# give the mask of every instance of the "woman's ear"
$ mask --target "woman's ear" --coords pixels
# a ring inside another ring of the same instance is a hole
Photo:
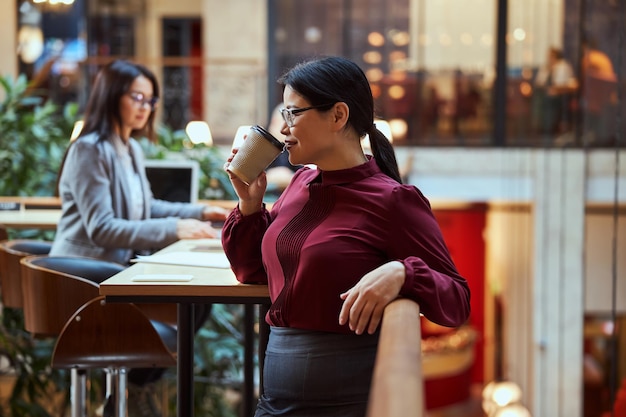
[[[349,117],[349,108],[346,103],[342,102],[337,102],[332,109],[333,123],[338,131],[341,129],[347,124]]]

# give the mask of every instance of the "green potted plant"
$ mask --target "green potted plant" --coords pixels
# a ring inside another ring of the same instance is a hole
[[[0,104],[0,179],[0,196],[55,196],[57,175],[75,121],[78,108],[77,104],[71,103],[62,107],[45,100],[29,87],[29,82],[23,74],[14,79],[6,76],[0,78],[4,99]],[[9,238],[34,238],[51,239],[54,232],[35,230],[9,230]]]
[[[29,88],[28,81],[24,75],[20,75],[14,80],[8,77],[0,77],[0,82],[4,91],[4,99],[0,106],[0,177],[11,180],[0,182],[0,195],[9,196],[52,196],[55,191],[57,174],[62,156],[66,149],[76,116],[78,106],[74,103],[61,107],[36,95]]]
[[[8,399],[0,410],[0,416],[7,415],[15,417],[46,417],[63,414],[67,408],[68,377],[66,371],[50,369],[50,360],[54,346],[54,339],[35,339],[23,329],[23,316],[19,310],[7,308],[3,308],[2,319],[0,326],[0,355],[3,359],[5,365],[0,372],[1,377],[12,377],[13,381],[12,388]]]
[[[0,105],[0,179],[0,196],[50,196],[55,194],[57,172],[73,126],[77,109],[76,104],[68,104],[62,108],[41,98],[31,89],[25,76],[21,75],[14,79],[0,76],[0,84],[3,90],[3,99]],[[21,311],[3,307],[0,328],[0,352],[7,365],[3,370],[16,378],[5,410],[1,410],[3,416],[6,410],[13,416],[46,416],[58,414],[58,396],[64,397],[66,390],[64,373],[50,368],[50,360],[53,344],[51,340],[34,340],[24,329]],[[51,238],[51,233],[34,230],[18,231],[10,231],[9,238]]]

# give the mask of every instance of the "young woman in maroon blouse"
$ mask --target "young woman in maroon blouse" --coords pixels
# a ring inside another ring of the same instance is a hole
[[[262,202],[267,183],[264,172],[249,186],[231,175],[240,202],[224,224],[222,236],[224,247],[238,280],[245,283],[268,283],[272,304],[266,318],[271,330],[264,366],[264,391],[259,401],[256,416],[365,416],[375,357],[379,326],[385,306],[400,296],[418,302],[424,315],[435,323],[453,327],[460,326],[467,320],[470,310],[470,294],[466,281],[458,272],[450,256],[428,201],[414,185],[402,185],[392,145],[375,126],[372,92],[364,73],[355,63],[341,57],[328,57],[296,65],[278,80],[284,86],[283,133],[290,162],[294,165],[314,164],[316,168],[305,167],[300,169],[269,212]],[[359,141],[369,134],[373,156],[365,155]]]

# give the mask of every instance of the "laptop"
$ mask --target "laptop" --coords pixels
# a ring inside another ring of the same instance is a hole
[[[145,160],[145,165],[146,173],[154,198],[168,201],[177,202],[196,203],[198,200],[198,187],[200,167],[198,162],[194,160],[149,160]]]

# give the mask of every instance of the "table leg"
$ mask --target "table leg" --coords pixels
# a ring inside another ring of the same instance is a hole
[[[247,417],[253,416],[254,404],[254,305],[250,304],[246,304],[244,307],[244,368],[243,405],[243,415]]]
[[[265,355],[266,350],[268,342],[269,334],[270,330],[265,318],[270,307],[270,304],[259,304],[259,342],[258,346],[259,378],[260,378],[259,385],[259,392],[261,396],[263,393],[263,371]]]
[[[178,343],[177,350],[177,417],[194,417],[194,373],[193,369],[194,361],[194,332],[193,328],[194,318],[194,307],[193,303],[178,303],[178,320],[177,339]]]

